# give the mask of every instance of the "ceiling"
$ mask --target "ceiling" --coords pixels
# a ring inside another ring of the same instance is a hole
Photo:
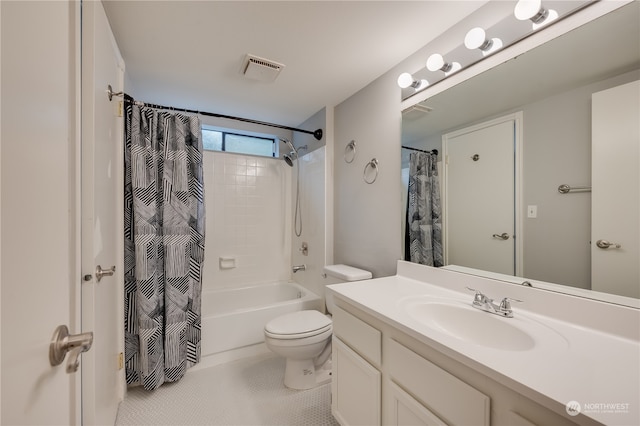
[[[140,101],[237,116],[296,127],[324,107],[337,105],[394,67],[486,2],[472,1],[142,1],[102,1],[126,66],[125,91]],[[240,73],[242,62],[248,53],[286,65],[277,79],[269,83],[248,79]]]

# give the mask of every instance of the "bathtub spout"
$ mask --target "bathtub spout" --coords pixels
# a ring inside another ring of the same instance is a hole
[[[293,273],[295,273],[299,271],[305,271],[306,269],[306,265],[304,264],[300,265],[297,265],[293,266],[292,271],[293,269]]]

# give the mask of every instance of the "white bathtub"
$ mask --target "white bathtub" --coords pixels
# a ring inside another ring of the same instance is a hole
[[[300,310],[309,309],[323,310],[323,302],[319,297],[295,283],[283,282],[263,284],[247,287],[202,291],[202,303],[201,356],[203,357],[264,342],[264,336],[263,332],[265,324],[272,319],[283,314]]]

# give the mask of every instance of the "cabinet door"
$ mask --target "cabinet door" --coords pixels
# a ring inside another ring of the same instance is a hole
[[[333,336],[332,345],[333,375],[332,380],[332,413],[341,425],[365,425],[369,426],[380,425],[381,401],[381,373],[337,338]]]
[[[446,426],[446,424],[433,413],[400,388],[395,384],[389,381],[389,387],[392,403],[390,425],[395,426]]]

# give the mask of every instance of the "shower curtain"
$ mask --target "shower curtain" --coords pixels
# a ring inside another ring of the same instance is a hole
[[[405,240],[405,260],[415,263],[438,267],[444,265],[443,258],[441,213],[439,181],[437,170],[437,154],[418,152],[411,152],[409,163],[409,177]]]
[[[135,105],[127,97],[125,121],[125,340],[126,380],[128,384],[139,383],[147,390],[155,389],[165,382],[177,381],[185,374],[186,369],[200,361],[201,317],[201,277],[204,254],[205,221],[201,126],[199,118]]]

